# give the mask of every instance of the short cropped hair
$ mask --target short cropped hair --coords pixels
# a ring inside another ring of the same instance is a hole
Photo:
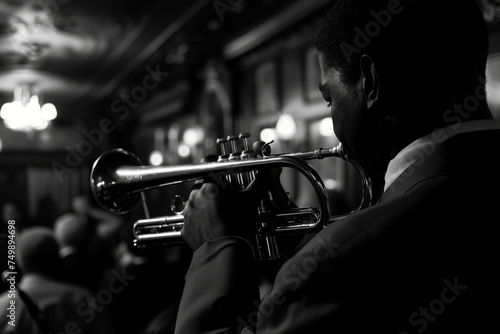
[[[19,265],[23,272],[24,273],[32,273],[45,274],[52,276],[57,270],[59,263],[59,247],[54,237],[52,229],[44,226],[33,226],[25,229],[21,232],[17,241]]]
[[[78,215],[71,213],[66,213],[56,219],[54,223],[54,236],[61,247],[68,247],[72,246],[81,249],[85,245],[89,237],[87,228],[85,223]]]
[[[475,0],[334,0],[317,39],[317,49],[322,56],[325,66],[337,69],[345,81],[352,83],[360,78],[359,59],[365,53],[371,56],[388,72],[406,76],[433,75],[430,79],[436,82],[446,79],[448,83],[454,83],[465,78],[472,80],[481,75],[484,76],[488,51],[488,36],[487,27],[482,14]]]

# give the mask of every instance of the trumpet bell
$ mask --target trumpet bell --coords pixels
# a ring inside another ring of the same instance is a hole
[[[126,183],[118,185],[116,173],[119,167],[126,165],[131,166],[143,166],[142,162],[137,156],[130,152],[120,148],[116,148],[106,152],[97,160],[94,163],[90,177],[90,181],[91,190],[96,200],[101,207],[105,208],[111,212],[123,214],[129,212],[137,206],[141,201],[141,193],[127,190]]]

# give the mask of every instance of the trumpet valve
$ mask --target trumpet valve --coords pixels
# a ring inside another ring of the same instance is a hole
[[[257,156],[256,152],[252,149],[250,149],[248,141],[248,138],[250,138],[250,134],[248,133],[242,133],[238,135],[240,136],[239,137],[243,142],[243,146],[244,150],[245,151],[241,152],[241,159],[249,159],[256,158]]]
[[[237,141],[239,138],[239,136],[235,135],[230,135],[227,137],[227,141],[230,142],[232,150],[232,152],[229,156],[228,160],[231,161],[236,161],[241,159],[241,153],[238,149],[237,145]]]
[[[219,138],[216,140],[216,144],[217,144],[220,146],[221,154],[218,159],[218,162],[227,161],[229,156],[227,153],[225,144],[227,143],[227,139],[225,138]]]

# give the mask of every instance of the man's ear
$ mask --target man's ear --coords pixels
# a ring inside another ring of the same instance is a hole
[[[380,97],[380,83],[377,71],[374,62],[370,56],[365,54],[361,56],[360,61],[361,78],[363,87],[362,87],[366,98],[366,102],[368,109],[372,109],[378,101]]]

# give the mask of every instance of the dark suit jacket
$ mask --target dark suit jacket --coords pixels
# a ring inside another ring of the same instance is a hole
[[[207,243],[195,252],[186,283],[177,321],[176,333],[234,333],[246,326],[259,333],[482,333],[500,333],[499,252],[500,238],[500,130],[489,130],[457,135],[432,147],[428,154],[407,169],[384,193],[378,204],[330,225],[319,233],[302,249],[282,266],[276,277],[272,290],[260,301],[256,285],[256,269],[249,246],[238,238],[225,238]]]

